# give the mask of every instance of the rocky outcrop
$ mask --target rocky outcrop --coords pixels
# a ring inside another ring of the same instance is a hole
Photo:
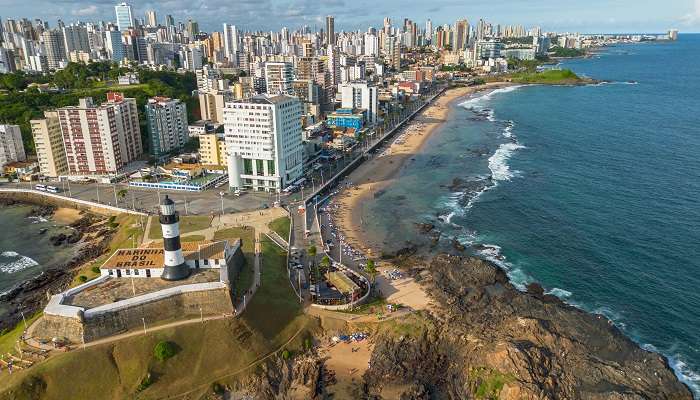
[[[690,392],[675,376],[663,356],[643,350],[624,335],[606,317],[590,314],[565,304],[555,297],[545,295],[539,285],[531,285],[528,293],[520,292],[510,284],[505,273],[494,264],[474,258],[443,255],[435,258],[429,265],[430,276],[427,286],[433,298],[442,306],[435,316],[426,316],[427,326],[420,334],[397,337],[389,335],[378,338],[368,371],[364,375],[368,396],[381,396],[382,389],[389,383],[411,385],[405,396],[456,399],[485,398],[518,399],[692,399]]]
[[[322,363],[318,355],[312,352],[295,357],[293,360],[285,360],[279,357],[274,358],[261,366],[261,372],[242,386],[246,387],[238,392],[246,393],[255,399],[273,399],[277,400],[296,399],[320,399],[322,392]]]

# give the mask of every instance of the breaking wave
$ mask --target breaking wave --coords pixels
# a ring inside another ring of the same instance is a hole
[[[39,265],[36,261],[29,257],[21,255],[19,253],[12,251],[7,251],[0,253],[0,256],[11,260],[4,262],[0,262],[0,272],[8,274],[12,274],[31,267]]]

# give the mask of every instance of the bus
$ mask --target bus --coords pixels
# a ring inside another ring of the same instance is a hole
[[[46,186],[46,191],[52,193],[58,193],[59,191],[60,190],[56,187],[52,186]]]
[[[41,191],[45,191],[47,190],[46,186],[41,184],[37,184],[36,186],[35,184],[35,189]]]

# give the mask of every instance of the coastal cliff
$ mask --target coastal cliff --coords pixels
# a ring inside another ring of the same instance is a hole
[[[391,398],[381,396],[391,387],[403,387],[403,398],[441,398],[458,399],[481,398],[516,399],[692,399],[690,392],[675,376],[662,356],[639,348],[603,316],[590,314],[565,304],[555,297],[543,294],[540,285],[530,285],[528,293],[520,292],[510,284],[506,275],[498,266],[476,258],[441,255],[428,262],[425,285],[440,307],[433,315],[425,315],[425,328],[417,335],[395,337],[388,335],[377,338],[369,369],[364,375],[365,393],[368,398]]]

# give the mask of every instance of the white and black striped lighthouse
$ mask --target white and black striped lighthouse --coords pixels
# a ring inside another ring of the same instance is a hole
[[[159,219],[162,229],[162,233],[164,241],[164,269],[161,277],[166,280],[173,281],[187,278],[190,274],[190,270],[184,259],[181,247],[179,225],[179,216],[175,208],[175,203],[166,195],[160,204],[160,215]]]

